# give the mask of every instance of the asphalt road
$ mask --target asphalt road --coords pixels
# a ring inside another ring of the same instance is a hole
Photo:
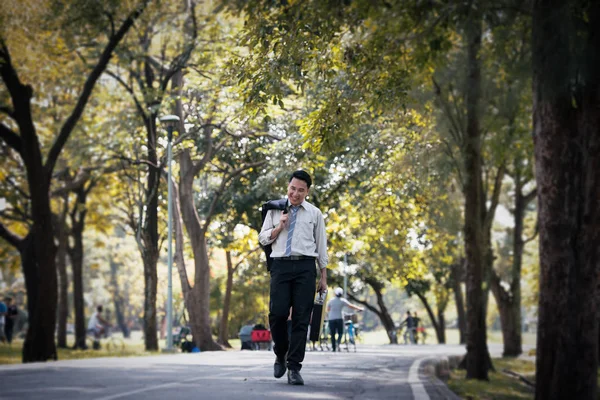
[[[360,346],[356,353],[307,352],[302,372],[306,386],[288,386],[286,376],[278,380],[272,376],[274,356],[270,351],[234,351],[124,358],[104,358],[9,366],[0,366],[1,385],[0,399],[41,399],[45,400],[82,399],[90,400],[137,399],[149,400],[160,399],[221,399],[225,400],[254,399],[266,400],[271,399],[415,399],[422,400],[447,398],[423,372],[419,367],[426,358],[454,354],[465,354],[464,346],[448,346],[425,345],[421,346],[386,345],[382,346]]]

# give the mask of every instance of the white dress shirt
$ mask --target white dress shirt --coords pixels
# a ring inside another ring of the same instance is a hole
[[[318,208],[304,200],[301,204],[296,216],[296,221],[292,237],[291,251],[291,255],[300,256],[310,256],[315,257],[321,269],[325,268],[328,263],[327,246],[325,226],[324,218],[322,213]],[[259,235],[259,240],[262,245],[272,244],[272,249],[271,258],[285,257],[286,244],[288,233],[288,226],[284,227],[275,239],[271,239],[271,234],[274,228],[278,226],[283,210],[269,210],[266,215],[261,231]]]

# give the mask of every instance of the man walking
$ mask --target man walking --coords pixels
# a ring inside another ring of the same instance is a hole
[[[276,358],[274,366],[274,377],[281,378],[288,369],[288,383],[294,385],[304,385],[300,372],[305,354],[308,326],[314,300],[316,275],[315,260],[318,264],[321,272],[318,287],[319,292],[327,289],[327,277],[326,268],[328,261],[326,236],[324,218],[320,210],[305,200],[313,180],[307,172],[298,169],[290,176],[287,193],[288,200],[286,210],[269,210],[265,218],[259,237],[262,245],[272,244],[272,257],[270,293],[269,320]],[[290,307],[292,307],[292,316],[291,339],[288,340],[287,323]]]

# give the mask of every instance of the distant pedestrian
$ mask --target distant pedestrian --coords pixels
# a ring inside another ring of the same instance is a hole
[[[404,334],[404,341],[406,345],[408,343],[408,339],[410,339],[410,343],[415,344],[415,321],[411,314],[409,310],[406,314],[407,316],[405,320],[401,322],[400,327],[401,327],[406,324],[406,330]]]
[[[339,344],[344,331],[344,323],[342,313],[343,307],[348,307],[362,312],[365,309],[354,305],[344,298],[342,297],[344,292],[342,288],[339,287],[334,290],[335,297],[328,302],[327,307],[329,328],[331,337],[332,349],[333,352],[339,351]]]
[[[4,298],[7,307],[7,311],[6,313],[4,330],[6,339],[10,345],[12,342],[14,326],[18,317],[18,309],[12,298],[9,295]]]
[[[5,331],[5,323],[7,311],[7,307],[5,303],[2,301],[0,301],[0,342],[4,343],[6,342]]]

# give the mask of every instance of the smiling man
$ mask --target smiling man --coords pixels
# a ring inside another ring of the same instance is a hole
[[[269,320],[276,358],[274,366],[274,377],[281,378],[288,368],[288,384],[303,386],[304,382],[299,372],[304,358],[308,327],[314,299],[316,274],[315,260],[321,272],[317,290],[322,291],[327,289],[327,277],[326,268],[328,261],[326,236],[324,218],[320,210],[305,200],[313,181],[306,171],[298,170],[291,175],[287,192],[288,202],[285,210],[269,210],[264,221],[259,237],[262,245],[272,244],[272,256],[270,295]],[[288,338],[287,323],[290,307],[292,308],[291,342]]]

